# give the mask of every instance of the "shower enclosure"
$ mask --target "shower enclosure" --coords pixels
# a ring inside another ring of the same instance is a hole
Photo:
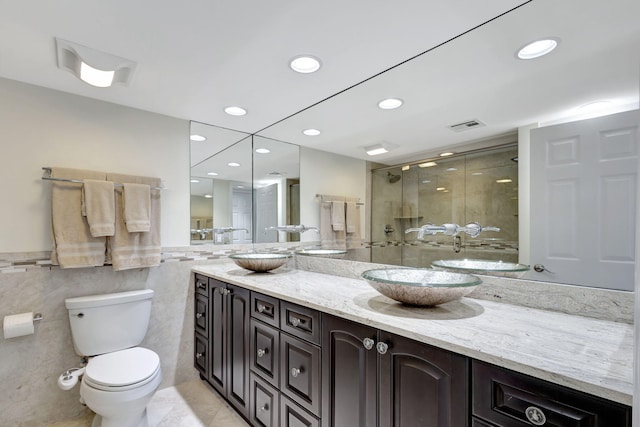
[[[432,261],[440,259],[461,259],[465,258],[499,260],[518,262],[518,180],[517,145],[513,144],[497,148],[405,165],[381,168],[372,171],[371,262],[416,267],[429,267]],[[434,235],[418,239],[417,233],[404,233],[407,229],[419,227],[427,223],[439,224],[450,223],[464,225],[471,222],[477,222],[484,226],[495,226],[501,228],[500,232],[486,231],[474,238],[462,233],[458,236]]]

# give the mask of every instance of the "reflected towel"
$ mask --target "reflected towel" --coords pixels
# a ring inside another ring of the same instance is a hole
[[[347,249],[351,249],[358,248],[362,246],[361,235],[361,225],[360,214],[361,216],[360,207],[355,202],[353,203],[347,202],[347,223],[346,246]]]
[[[331,204],[331,223],[333,231],[341,231],[345,230],[345,201],[332,201]]]
[[[83,184],[58,181],[51,181],[51,197],[52,245],[51,260],[53,265],[58,265],[62,268],[76,268],[101,266],[105,264],[106,237],[92,237],[87,219],[82,215],[82,194]],[[56,178],[80,180],[88,179],[101,180],[106,179],[106,174],[101,172],[63,168],[51,168],[51,177]]]
[[[357,208],[356,202],[346,202],[346,233],[348,234],[356,232],[357,227],[356,224],[356,220],[359,224],[359,218],[356,218],[356,206]]]
[[[148,232],[151,226],[150,215],[150,186],[145,184],[123,183],[123,216],[128,232]]]
[[[92,237],[113,236],[115,228],[115,207],[114,184],[110,181],[85,179],[83,187],[82,210],[87,219]]]
[[[118,187],[115,191],[116,215],[114,236],[108,239],[108,256],[115,271],[145,267],[158,266],[161,261],[161,197],[160,190],[151,190],[150,199],[150,232],[128,232],[124,219],[123,187]],[[113,182],[145,184],[154,187],[159,187],[161,182],[159,178],[154,178],[108,173],[107,178]]]
[[[332,224],[332,202],[322,202],[320,205],[320,231],[321,247],[327,249],[344,249],[346,244],[345,239],[345,231],[334,231]]]

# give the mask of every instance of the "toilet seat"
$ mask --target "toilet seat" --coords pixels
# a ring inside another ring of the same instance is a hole
[[[105,354],[91,358],[86,367],[83,380],[85,384],[99,390],[108,391],[122,391],[140,387],[152,381],[158,374],[160,370],[159,356],[154,352],[143,347],[135,347],[127,349]]]

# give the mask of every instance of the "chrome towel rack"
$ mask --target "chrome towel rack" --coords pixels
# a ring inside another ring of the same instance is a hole
[[[83,183],[83,181],[74,179],[57,178],[51,177],[51,173],[52,167],[42,167],[43,173],[42,180],[56,181],[76,183]],[[150,187],[151,189],[158,190],[164,190],[164,187]],[[120,183],[114,183],[114,187],[121,187],[124,185]]]

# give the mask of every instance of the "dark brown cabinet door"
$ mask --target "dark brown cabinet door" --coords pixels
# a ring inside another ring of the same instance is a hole
[[[322,427],[375,427],[377,423],[377,415],[378,411],[376,402],[377,380],[377,355],[375,347],[377,331],[373,328],[330,316],[323,316],[322,363],[323,396],[322,403]],[[373,348],[367,349],[363,343],[364,339],[369,339]]]
[[[226,284],[213,279],[209,279],[209,302],[210,306],[209,315],[209,331],[210,335],[209,342],[210,346],[209,353],[209,362],[210,362],[208,379],[210,383],[217,391],[226,396],[226,388],[227,372],[226,368],[227,358],[226,306]]]
[[[243,416],[248,417],[249,399],[250,329],[250,291],[231,285],[227,285],[227,314],[226,325],[228,341],[227,375],[228,384],[227,393],[227,399]]]
[[[379,427],[464,427],[469,425],[468,394],[468,361],[465,357],[402,337],[380,331],[379,336],[379,343],[387,344],[387,348],[378,348],[380,369],[379,376]]]

